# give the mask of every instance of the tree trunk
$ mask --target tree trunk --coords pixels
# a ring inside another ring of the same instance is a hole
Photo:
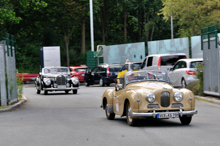
[[[151,42],[153,39],[154,27],[155,23],[155,19],[154,17],[152,30],[151,37]]]
[[[138,41],[141,41],[141,14],[140,10],[141,10],[139,6],[138,11]]]
[[[102,29],[102,39],[104,45],[105,43],[105,26],[103,24]]]
[[[126,20],[127,16],[127,10],[125,4],[124,5],[124,10],[123,8],[124,18],[124,42],[127,42],[127,29],[126,24],[127,24]]]
[[[146,39],[147,46],[148,46],[148,42],[149,38],[148,40],[149,32],[149,11],[148,9],[147,18],[147,24],[148,22],[147,26]]]
[[[69,64],[70,61],[69,60],[69,39],[68,35],[64,35],[65,42],[66,48],[66,56],[67,62],[67,66],[71,66]]]
[[[81,52],[85,53],[85,20],[83,17],[82,24],[82,35],[81,33],[82,37],[81,44],[82,42],[81,47]]]

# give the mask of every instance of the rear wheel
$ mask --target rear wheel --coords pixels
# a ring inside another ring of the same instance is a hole
[[[181,82],[181,87],[184,88],[186,87],[186,82],[184,78],[183,78]]]
[[[77,94],[77,90],[73,90],[73,94]]]
[[[181,120],[182,125],[189,125],[192,119],[192,116],[188,117],[185,115],[182,117],[180,117],[180,122]]]
[[[106,116],[108,120],[114,120],[115,116],[115,114],[113,113],[109,113],[106,107],[105,110]]]
[[[99,83],[100,86],[104,86],[104,83],[102,78],[100,78]]]
[[[133,126],[135,126],[137,124],[137,120],[139,119],[135,119],[129,115],[131,112],[131,107],[129,102],[127,102],[126,107],[126,116],[128,125]]]
[[[65,90],[65,92],[67,95],[69,91],[67,90]]]
[[[84,83],[87,88],[89,85],[89,83],[85,81]]]

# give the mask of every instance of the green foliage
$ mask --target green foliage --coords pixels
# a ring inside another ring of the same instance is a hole
[[[203,66],[204,65],[200,64],[196,67],[196,76],[199,80],[199,83],[197,88],[199,93],[199,95],[203,95]]]
[[[200,34],[200,29],[207,26],[212,25],[217,23],[220,27],[220,5],[219,0],[196,0],[198,1],[192,0],[162,0],[164,6],[161,10],[161,14],[163,14],[165,20],[169,20],[170,16],[174,16],[173,17],[174,20],[178,20],[178,24],[180,27],[179,31],[179,35],[182,37],[191,36]]]
[[[199,92],[198,88],[199,84],[199,81],[194,81],[196,82],[193,82],[185,87],[190,90],[195,94],[193,95],[201,95]]]
[[[203,92],[203,66],[204,65],[200,64],[196,67],[196,76],[199,80],[192,83],[186,86],[187,89],[191,90],[194,94],[195,95],[200,95],[200,96],[204,95]]]
[[[16,18],[21,18],[18,24],[13,21],[4,20],[4,24],[0,26],[0,30],[1,40],[5,39],[5,31],[16,36],[16,66],[20,74],[21,73],[38,73],[40,70],[40,46],[60,46],[61,50],[61,66],[67,66],[67,59],[69,55],[69,65],[77,65],[86,64],[86,57],[82,53],[82,22],[85,22],[85,48],[86,52],[91,50],[90,25],[90,17],[89,0],[30,0],[5,0],[5,4],[8,8],[10,10],[15,13]],[[149,40],[154,27],[153,40],[160,40],[170,38],[170,24],[163,19],[163,15],[156,15],[163,6],[161,1],[141,0],[93,0],[94,35],[94,47],[96,52],[97,45],[108,45],[123,44],[125,43],[124,36],[124,10],[127,11],[126,19],[127,37],[126,43],[133,43],[139,41],[146,41],[145,28],[149,25],[148,41]],[[149,12],[149,20],[144,21],[144,12]],[[139,29],[141,32],[141,36],[139,36]],[[174,22],[174,29],[179,27],[176,27]],[[139,21],[141,25],[137,25]],[[68,54],[67,49],[69,50],[69,54]]]
[[[21,79],[20,80],[19,76],[16,76],[17,79],[16,82],[18,94],[18,99],[20,100],[22,98],[23,90],[23,75]]]

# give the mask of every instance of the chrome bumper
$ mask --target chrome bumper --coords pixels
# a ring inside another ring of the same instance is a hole
[[[70,90],[79,89],[79,87],[73,87],[69,88],[43,88],[43,90],[52,91],[59,91]]]
[[[186,111],[182,111],[181,107],[180,110],[181,111],[169,112],[158,112],[160,113],[155,112],[155,110],[154,108],[152,113],[135,113],[133,112],[132,114],[131,109],[129,109],[128,114],[129,116],[134,117],[151,117],[156,118],[158,114],[167,113],[179,113],[177,114],[181,117],[184,115],[193,115],[198,113],[197,110]]]

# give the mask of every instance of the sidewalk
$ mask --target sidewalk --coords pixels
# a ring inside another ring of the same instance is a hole
[[[199,100],[205,101],[216,104],[220,105],[220,98],[217,97],[207,96],[204,97],[202,96],[195,95],[196,99]]]
[[[22,94],[22,99],[18,102],[4,109],[0,109],[0,114],[2,112],[6,112],[11,111],[17,108],[23,104],[27,101],[27,98],[23,95]]]

